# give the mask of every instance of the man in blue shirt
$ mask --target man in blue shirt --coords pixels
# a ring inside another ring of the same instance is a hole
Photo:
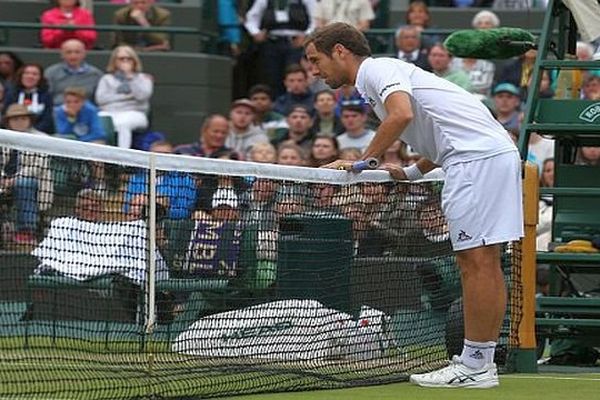
[[[189,174],[177,171],[159,171],[157,178],[157,184],[156,189],[157,201],[160,205],[164,206],[167,212],[166,217],[172,219],[186,219],[190,217],[195,208],[198,195],[198,190],[196,184],[196,180]],[[123,211],[135,217],[140,217],[140,215],[134,215],[142,209],[136,206],[147,204],[148,182],[148,170],[139,170],[130,177],[126,189],[125,194]],[[159,141],[151,144],[150,151],[160,153],[172,153],[173,149],[171,144],[165,141]]]

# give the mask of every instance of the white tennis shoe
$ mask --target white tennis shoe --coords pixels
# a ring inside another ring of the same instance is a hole
[[[459,356],[454,355],[452,359],[450,365],[432,372],[420,374],[414,374],[410,376],[410,382],[417,385],[425,387],[464,388],[491,388],[499,385],[496,363],[487,364],[482,369],[473,369],[465,366]]]

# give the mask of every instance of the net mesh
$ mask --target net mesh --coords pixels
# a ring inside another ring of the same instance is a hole
[[[0,397],[110,399],[149,398],[200,398],[263,392],[347,387],[406,380],[409,374],[442,366],[451,354],[459,353],[462,347],[462,312],[460,279],[440,204],[441,181],[391,182],[382,171],[355,175],[339,172],[151,154],[46,138],[32,143],[24,135],[1,130],[2,151],[0,311]],[[509,350],[516,347],[521,304],[519,245],[510,243],[503,249],[502,262],[509,289],[509,307],[496,357],[499,364],[508,366]]]

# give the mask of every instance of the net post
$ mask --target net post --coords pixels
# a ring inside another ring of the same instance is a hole
[[[522,288],[522,318],[518,330],[519,346],[516,351],[515,364],[516,372],[537,372],[535,320],[536,264],[536,229],[538,221],[539,182],[537,165],[527,161],[524,165],[523,195],[524,199],[524,229],[525,235],[521,242],[522,264],[521,270]]]
[[[152,334],[155,322],[155,302],[156,298],[155,293],[156,252],[156,163],[156,157],[152,152],[149,155],[148,204],[148,249],[147,282],[146,286],[147,298],[147,305],[145,334],[149,335]]]

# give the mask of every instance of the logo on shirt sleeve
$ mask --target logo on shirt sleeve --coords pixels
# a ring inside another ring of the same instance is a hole
[[[390,89],[396,86],[402,86],[402,83],[400,82],[395,82],[397,83],[392,83],[387,85],[379,92],[379,96],[382,97],[383,97],[384,93]]]

